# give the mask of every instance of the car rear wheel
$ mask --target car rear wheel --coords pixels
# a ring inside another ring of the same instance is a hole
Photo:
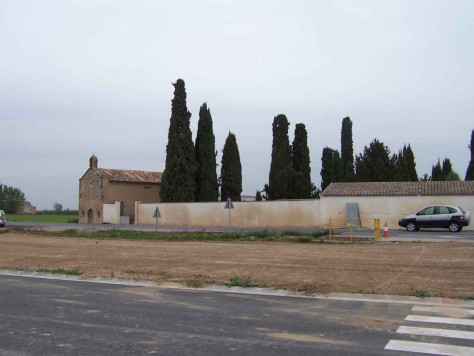
[[[463,229],[462,228],[459,223],[458,223],[454,221],[452,222],[450,222],[449,227],[450,232],[459,232]]]
[[[415,222],[413,221],[409,221],[411,222],[408,222],[406,226],[406,230],[410,232],[417,231],[417,227]]]

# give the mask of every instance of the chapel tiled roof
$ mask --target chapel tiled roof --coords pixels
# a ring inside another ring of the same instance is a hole
[[[330,196],[412,196],[457,195],[474,195],[474,181],[420,181],[416,182],[361,182],[339,183],[332,183],[322,192],[321,196],[329,197]]]
[[[161,183],[162,172],[155,172],[132,170],[106,169],[107,168],[96,168],[95,170],[100,176],[104,178],[108,178],[110,182],[117,182],[140,183],[158,184]]]

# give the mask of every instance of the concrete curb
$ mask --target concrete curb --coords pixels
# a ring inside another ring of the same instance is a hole
[[[438,306],[451,307],[474,308],[474,301],[466,301],[457,299],[436,297],[429,297],[423,298],[407,296],[368,294],[346,293],[332,293],[325,295],[320,294],[308,296],[300,293],[281,289],[259,288],[228,287],[220,285],[211,285],[201,288],[191,288],[178,283],[166,283],[158,284],[154,282],[142,281],[139,282],[131,280],[101,277],[86,279],[82,279],[78,276],[72,276],[40,272],[0,270],[0,275],[7,276],[44,279],[66,281],[129,286],[187,290],[237,294],[300,298],[313,299],[322,299],[337,300],[355,302],[376,302],[381,303],[414,304]]]

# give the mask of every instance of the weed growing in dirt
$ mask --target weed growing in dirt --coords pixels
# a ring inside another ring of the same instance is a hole
[[[224,284],[229,287],[236,286],[245,288],[249,288],[254,287],[254,285],[250,277],[247,277],[242,279],[238,276],[234,276],[230,278],[228,283]]]
[[[412,289],[410,293],[410,296],[413,296],[421,298],[429,297],[431,296],[427,291],[415,289]]]
[[[360,289],[355,293],[362,294],[378,294],[374,291],[372,290],[368,290]]]
[[[140,275],[151,275],[155,273],[153,271],[141,270],[142,269],[136,270],[129,269],[125,271],[125,272],[129,274]]]
[[[65,269],[61,268],[53,269],[41,268],[39,268],[35,271],[38,272],[49,273],[54,274],[73,275],[80,275],[83,273],[78,269]]]
[[[213,283],[214,282],[205,277],[200,275],[196,275],[191,277],[190,277],[185,280],[184,283],[187,287],[194,288],[202,288],[208,285]]]
[[[460,299],[466,301],[470,300],[474,300],[474,293],[469,294],[461,295],[460,295],[455,298]]]

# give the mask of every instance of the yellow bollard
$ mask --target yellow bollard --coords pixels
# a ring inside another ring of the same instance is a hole
[[[376,241],[380,240],[380,235],[381,237],[380,230],[380,219],[374,219],[374,237]]]
[[[350,242],[353,242],[353,231],[352,220],[354,219],[350,218],[349,221],[350,225],[349,230],[350,228]]]
[[[332,219],[330,219],[329,222],[329,239],[331,242],[332,238]]]

